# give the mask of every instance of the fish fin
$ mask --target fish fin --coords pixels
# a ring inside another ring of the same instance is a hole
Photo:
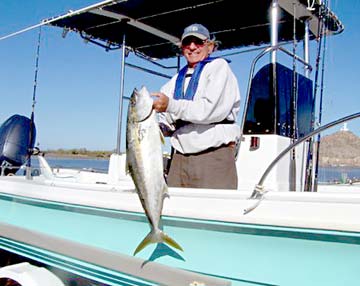
[[[161,130],[159,131],[160,135],[160,139],[162,144],[165,145],[165,138],[162,131]]]
[[[162,240],[162,241],[171,246],[179,250],[183,251],[182,247],[174,240],[169,236],[165,233],[161,231],[160,235]]]
[[[152,238],[154,237],[154,233],[151,231],[140,243],[135,250],[133,254],[134,256],[139,252],[144,249],[144,248],[152,243],[153,243],[156,241]]]
[[[160,230],[156,231],[150,231],[150,232],[140,243],[135,250],[133,255],[135,255],[149,245],[153,243],[165,243],[179,250],[183,251],[182,247],[174,240],[169,236],[167,234]]]

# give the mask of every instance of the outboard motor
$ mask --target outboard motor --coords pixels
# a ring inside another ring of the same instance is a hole
[[[15,174],[20,167],[25,163],[28,155],[34,147],[36,132],[35,124],[28,118],[24,116],[18,115],[14,115],[9,118],[1,125],[0,130],[0,169],[2,175]]]

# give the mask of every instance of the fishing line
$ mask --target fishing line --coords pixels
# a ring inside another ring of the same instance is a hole
[[[325,64],[326,44],[326,36],[325,34],[323,41],[322,66],[321,74],[320,89],[319,110],[319,115],[318,122],[319,126],[321,126],[322,118],[322,110],[323,100],[324,84]],[[318,174],[320,149],[320,145],[321,135],[319,132],[317,136],[317,140],[316,145],[317,143],[316,154],[315,172],[314,179],[314,191],[317,191],[318,181]],[[326,0],[324,3],[325,8],[329,8]],[[323,27],[325,24],[322,20],[321,22]]]
[[[296,63],[296,59],[297,58],[293,57],[293,77],[292,96],[291,117],[292,121],[291,134],[291,145],[295,142],[297,138],[297,84]],[[296,153],[294,148],[291,153],[290,164],[290,191],[296,191]],[[297,46],[296,33],[296,7],[293,3],[293,55],[295,55]]]
[[[152,115],[154,111],[155,110],[151,109],[150,113],[143,118],[136,121],[138,123],[139,123],[146,121],[149,117],[150,119],[151,114]]]
[[[36,100],[37,82],[39,66],[40,44],[41,46],[41,25],[39,28],[37,46],[36,55],[35,68],[34,83],[33,87],[32,104],[32,108],[30,124],[29,138],[28,145],[29,146],[27,158],[26,169],[26,174],[27,178],[30,178],[31,170],[30,171],[31,165],[31,157],[34,153],[34,148],[29,148],[31,147],[34,140],[34,116]]]
[[[34,84],[33,88],[32,107],[32,117],[33,119],[36,100],[37,82],[39,66],[40,44],[41,46],[41,27],[40,25],[39,29],[37,46],[36,57],[35,69]]]
[[[292,125],[292,138],[294,142],[297,138],[297,124],[296,120],[297,116],[297,84],[296,63],[296,59],[297,58],[293,57],[293,76],[292,101],[292,113],[293,120]],[[294,3],[293,5],[293,15],[294,13],[293,22],[293,55],[296,55],[297,44],[296,33],[296,7]]]
[[[128,0],[107,0],[100,2],[84,8],[75,11],[71,11],[71,9],[67,14],[56,17],[49,19],[44,20],[39,23],[26,28],[16,32],[0,37],[0,41],[10,38],[29,31],[38,27],[40,27],[44,25],[48,25],[59,20],[72,17],[72,16],[87,12],[93,10],[97,9],[101,9],[107,6],[111,6],[111,5],[119,3],[125,2]]]
[[[324,5],[320,5],[319,9],[318,24],[318,40],[316,60],[315,67],[314,86],[312,108],[311,116],[312,124],[312,130],[316,129],[315,128],[315,107],[317,99],[318,87],[319,69],[321,54],[322,41],[324,30],[324,24],[323,20],[325,15],[326,10],[324,6],[326,3]],[[317,175],[314,170],[319,169],[314,165],[318,163],[318,158],[316,158],[314,163],[314,154],[313,145],[317,142],[313,142],[313,138],[309,138],[309,147],[307,163],[306,169],[308,174],[306,179],[304,191],[316,191],[317,186],[315,186]],[[320,103],[322,105],[322,99]],[[322,107],[319,107],[321,111]]]

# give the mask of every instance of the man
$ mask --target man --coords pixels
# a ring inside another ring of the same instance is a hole
[[[209,56],[216,48],[216,41],[210,38],[210,34],[207,28],[200,24],[192,24],[184,29],[181,39],[181,47],[182,53],[188,63],[183,69],[161,88],[161,92],[153,93],[156,98],[153,103],[153,108],[158,112],[163,112],[160,116],[160,125],[168,127],[164,134],[171,135],[170,141],[174,151],[167,179],[169,186],[174,187],[237,189],[237,176],[235,162],[235,144],[240,138],[240,127],[235,123],[240,109],[240,94],[237,80],[226,60],[221,58],[213,58]]]

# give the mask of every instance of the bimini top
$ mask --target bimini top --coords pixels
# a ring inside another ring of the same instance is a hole
[[[108,0],[93,5],[58,17],[44,20],[42,23],[63,28],[67,31],[74,31],[80,33],[87,40],[98,43],[109,49],[122,46],[124,33],[126,37],[126,46],[132,51],[154,58],[162,59],[173,57],[179,54],[178,44],[184,28],[193,23],[200,23],[207,27],[220,43],[220,50],[268,44],[270,40],[270,18],[269,13],[273,0],[251,0],[245,1],[223,0],[153,0],[149,1],[143,0]],[[317,0],[312,1],[302,0],[277,0],[279,7],[279,42],[293,41],[293,14],[296,14],[296,35],[298,40],[302,40],[304,33],[304,20],[309,20],[310,39],[317,38],[319,31],[319,15],[324,15],[324,34],[329,35],[341,33],[344,27],[336,16],[330,10],[319,4]],[[308,7],[309,2],[313,3],[313,7]]]

